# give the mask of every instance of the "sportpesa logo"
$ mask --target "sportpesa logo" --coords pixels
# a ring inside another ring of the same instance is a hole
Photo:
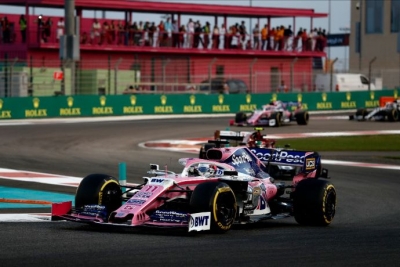
[[[294,163],[298,163],[303,164],[305,156],[297,155],[292,155],[290,154],[286,151],[278,151],[274,153],[267,153],[257,152],[256,150],[252,149],[251,151],[262,161],[266,161],[271,160],[275,162]]]

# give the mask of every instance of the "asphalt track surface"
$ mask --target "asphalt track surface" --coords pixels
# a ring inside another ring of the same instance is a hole
[[[183,231],[115,229],[94,228],[69,222],[6,222],[0,223],[0,266],[221,266],[398,266],[400,259],[400,171],[367,168],[335,166],[329,165],[329,172],[338,194],[337,212],[333,223],[327,227],[306,227],[296,224],[293,218],[266,222],[262,224],[236,227],[224,235],[206,234],[188,235]],[[150,163],[167,164],[171,170],[181,170],[176,159],[194,155],[140,148],[137,144],[148,140],[190,138],[211,136],[216,129],[224,129],[227,125],[227,118],[192,119],[84,123],[5,126],[0,128],[0,148],[1,167],[82,177],[91,173],[105,173],[118,176],[118,162],[127,162],[128,182],[140,182]],[[392,129],[400,130],[400,123],[355,122],[344,120],[320,120],[311,118],[309,126],[287,126],[279,128],[266,128],[269,133],[282,133]],[[73,192],[75,189],[22,182],[0,181],[0,185],[49,190],[60,192]],[[378,158],[360,154],[342,153],[320,153],[327,159],[350,159],[354,161],[371,161]]]

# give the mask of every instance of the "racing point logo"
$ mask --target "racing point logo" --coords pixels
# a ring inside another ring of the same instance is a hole
[[[323,102],[326,102],[327,100],[327,94],[326,93],[322,93],[322,98]]]
[[[167,101],[167,96],[163,95],[159,98],[161,99],[161,103],[162,105],[166,105]]]
[[[352,93],[348,92],[346,94],[346,100],[349,101],[351,100],[351,94]]]
[[[133,95],[130,97],[130,102],[132,106],[135,105],[136,105],[136,103],[137,97]]]
[[[74,100],[73,97],[68,97],[67,99],[67,103],[68,107],[72,107],[73,105]]]
[[[248,94],[246,96],[246,103],[249,104],[251,103],[251,96],[252,95]]]
[[[101,106],[105,106],[106,102],[106,97],[105,96],[101,96],[100,99],[100,104]]]
[[[193,95],[192,94],[189,98],[191,106],[192,105],[194,105],[196,101],[196,97]]]
[[[35,98],[31,101],[33,101],[33,106],[34,108],[38,108],[40,103],[40,100],[37,98]]]

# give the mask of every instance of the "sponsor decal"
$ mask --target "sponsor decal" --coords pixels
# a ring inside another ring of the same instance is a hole
[[[140,191],[138,192],[133,196],[136,198],[148,198],[152,196],[152,193],[150,192],[144,192]]]
[[[223,105],[224,101],[224,97],[223,95],[219,95],[218,97],[218,101],[219,105],[213,105],[212,107],[212,111],[215,112],[230,112],[230,106],[228,105]]]
[[[2,110],[3,106],[3,101],[4,100],[0,99],[0,119],[11,118],[12,118],[11,111],[12,110]]]
[[[250,150],[262,161],[269,161],[287,163],[300,164],[304,163],[304,160],[305,156],[303,153],[299,154],[297,154],[294,152],[289,153],[288,151],[276,151],[271,154],[272,153],[266,152],[261,152],[254,149]]]
[[[162,184],[164,181],[164,179],[158,178],[152,178],[150,182],[156,184]]]
[[[65,100],[67,100],[67,108],[60,108],[59,111],[59,115],[62,116],[80,116],[81,114],[81,108],[73,107],[74,100],[73,97],[69,97]]]
[[[316,164],[315,159],[316,158],[310,158],[306,159],[306,170],[311,170],[315,169]]]
[[[202,106],[200,105],[195,105],[196,101],[196,96],[194,95],[192,95],[189,97],[190,105],[184,105],[183,110],[184,113],[201,113],[202,111]]]
[[[106,98],[105,96],[101,96],[99,99],[100,105],[102,106],[98,107],[93,107],[92,110],[92,114],[95,115],[110,115],[114,114],[113,109],[113,107],[107,107],[106,104]]]
[[[201,212],[203,213],[199,213],[191,214],[190,217],[189,228],[189,232],[191,231],[195,231],[210,230],[211,226],[211,219],[210,221],[211,216],[211,212]]]
[[[346,100],[348,101],[342,102],[341,103],[341,108],[356,108],[357,106],[355,101],[351,101],[351,94],[352,93],[348,92],[346,94]]]
[[[232,154],[232,164],[235,165],[240,165],[240,164],[252,162],[252,161],[251,157],[246,153],[244,151],[242,154],[238,156],[234,154],[233,156]]]
[[[156,210],[151,216],[150,214],[150,219],[154,221],[164,222],[175,223],[188,223],[189,215],[186,213],[173,211],[163,210]]]
[[[167,96],[165,95],[160,96],[161,106],[155,106],[154,109],[154,113],[173,113],[173,106],[167,106]]]
[[[327,95],[326,93],[322,93],[321,95],[323,102],[317,102],[317,104],[316,108],[319,109],[332,109],[332,102],[327,102]]]
[[[100,216],[104,218],[107,216],[106,207],[102,205],[97,205],[93,204],[95,205],[85,205],[82,212],[79,212],[80,215],[90,216],[97,217],[95,216]]]
[[[45,117],[49,116],[47,114],[47,109],[41,109],[39,108],[40,104],[40,99],[38,98],[33,98],[32,100],[34,109],[31,109],[25,110],[25,117],[28,118],[32,118]]]
[[[123,114],[139,114],[143,113],[143,106],[136,106],[137,98],[137,96],[133,95],[131,96],[130,97],[130,102],[131,106],[124,106],[123,109]]]
[[[132,198],[128,200],[127,203],[137,206],[140,206],[146,202],[146,200],[140,199],[138,199]]]

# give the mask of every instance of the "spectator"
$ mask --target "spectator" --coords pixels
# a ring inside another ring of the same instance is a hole
[[[226,25],[224,23],[221,25],[220,32],[220,43],[222,38],[223,42],[222,48],[226,49],[229,48],[228,44],[229,44],[228,40],[229,36],[228,37],[229,32],[226,30]]]
[[[199,21],[198,20],[195,24],[195,31],[193,47],[196,48],[198,48],[200,43],[204,44],[203,43],[203,42],[200,35],[201,35],[202,31],[201,25]]]
[[[179,27],[178,40],[178,47],[184,47],[185,39],[186,29],[184,25],[181,25],[180,29]]]
[[[165,46],[164,40],[165,32],[166,34],[165,29],[165,25],[163,21],[161,20],[158,26],[158,33],[159,31],[158,38],[158,46],[163,47],[161,46]]]
[[[44,24],[43,34],[43,38],[44,42],[48,42],[51,36],[52,21],[51,17],[48,17]]]
[[[245,49],[246,43],[246,39],[247,31],[245,26],[245,22],[243,21],[242,21],[240,26],[239,27],[239,32],[241,37],[240,40],[241,44],[243,49]]]
[[[38,26],[37,34],[38,42],[43,42],[42,38],[43,34],[43,26],[44,28],[43,16],[41,15],[39,15],[37,20],[36,21],[36,22]]]
[[[219,47],[220,40],[220,36],[219,29],[217,25],[215,25],[213,30],[212,41],[212,48],[214,49],[218,49]]]
[[[164,40],[167,46],[171,46],[171,42],[172,32],[173,29],[172,28],[171,18],[167,18],[166,22],[165,23],[165,30],[166,32],[164,34]]]
[[[302,36],[303,30],[301,27],[297,33],[297,34],[294,38],[292,46],[292,50],[295,51],[299,50],[298,49],[299,40],[301,40]]]
[[[293,32],[291,29],[291,25],[289,25],[288,28],[284,29],[284,49],[287,50],[288,50],[289,46],[289,43],[291,36],[292,38]]]
[[[267,50],[274,50],[275,44],[275,40],[276,30],[274,26],[268,33],[268,37],[269,36],[267,40]]]
[[[278,91],[279,93],[288,92],[288,88],[285,84],[284,79],[283,81],[282,79],[281,84],[278,88]]]
[[[65,29],[64,19],[62,18],[61,17],[57,23],[56,38],[56,40],[58,43],[60,38],[63,34],[64,36],[64,27]]]
[[[117,44],[120,45],[123,43],[125,42],[123,41],[125,37],[125,28],[122,23],[122,21],[118,21],[116,28],[117,32]]]
[[[232,29],[232,33],[231,38],[232,36],[231,44],[231,48],[236,49],[240,48],[239,47],[239,45],[241,37],[240,33],[237,30],[235,26],[233,26]]]
[[[256,24],[253,30],[253,49],[257,50],[258,48],[259,50],[260,42],[259,38],[260,34],[260,31],[259,26],[260,25]]]
[[[26,43],[26,33],[27,23],[26,19],[24,15],[21,15],[19,20],[20,34],[21,32],[22,43]]]
[[[223,92],[221,93],[225,94],[229,94],[230,90],[229,85],[226,83],[224,83],[223,88]]]
[[[301,35],[302,43],[302,49],[303,53],[304,51],[308,51],[307,42],[308,37],[307,30],[305,29],[303,29],[302,36]]]
[[[81,44],[87,44],[89,43],[88,36],[87,32],[83,32],[82,36],[81,37],[81,42],[80,40]]]
[[[11,38],[10,23],[7,17],[5,15],[3,22],[3,37],[4,43],[9,43],[11,42]]]
[[[179,28],[176,20],[173,20],[172,27],[172,47],[180,47],[179,36]]]
[[[116,39],[116,28],[115,21],[113,20],[111,20],[111,23],[109,25],[109,33],[110,43],[114,44]]]
[[[203,44],[203,48],[209,48],[210,40],[210,36],[209,38],[210,32],[210,23],[208,22],[206,22],[206,24],[203,28],[203,40],[204,40]]]
[[[266,44],[267,46],[268,32],[268,24],[265,24],[265,25],[261,31],[261,50],[265,50],[267,49]]]
[[[92,44],[99,44],[100,42],[100,37],[101,25],[98,21],[97,19],[94,19],[92,26],[91,35],[91,40]]]
[[[104,20],[103,25],[100,37],[100,44],[106,43],[110,44],[110,38],[109,25],[107,21],[105,21]]]
[[[187,25],[187,46],[188,48],[192,48],[193,46],[193,42],[194,32],[195,26],[193,21],[190,17],[188,24]]]
[[[151,25],[150,25],[148,33],[149,37],[149,45],[152,47],[154,47],[155,41],[154,37],[154,33],[157,31],[157,27],[156,27],[154,22],[153,21]]]

